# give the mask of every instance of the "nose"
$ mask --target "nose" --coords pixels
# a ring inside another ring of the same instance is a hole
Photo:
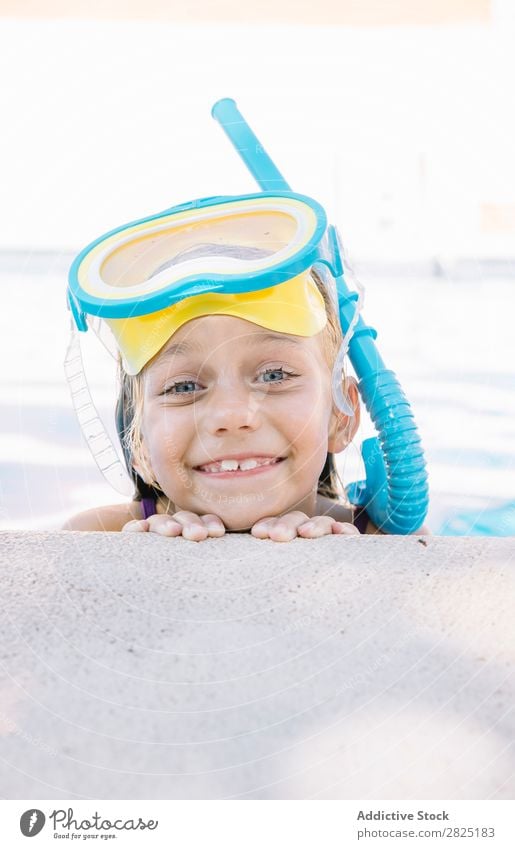
[[[260,426],[261,420],[260,410],[264,399],[265,394],[260,391],[253,390],[242,381],[231,380],[219,384],[213,389],[209,403],[205,408],[207,428],[211,434],[226,434],[232,432],[253,432]]]

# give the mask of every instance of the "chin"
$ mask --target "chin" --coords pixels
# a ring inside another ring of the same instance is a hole
[[[272,508],[266,506],[263,501],[256,500],[253,504],[238,503],[236,498],[234,504],[225,503],[221,503],[210,511],[219,516],[228,531],[244,533],[249,532],[254,524],[264,517],[276,514]]]

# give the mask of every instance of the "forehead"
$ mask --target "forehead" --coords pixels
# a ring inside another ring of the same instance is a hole
[[[261,346],[283,348],[292,352],[312,352],[319,347],[317,337],[306,337],[272,331],[243,319],[224,315],[210,315],[191,320],[176,331],[160,352],[159,357],[167,356],[191,355],[199,353],[207,354],[221,347],[228,353],[227,345],[232,353],[236,350],[259,350]]]

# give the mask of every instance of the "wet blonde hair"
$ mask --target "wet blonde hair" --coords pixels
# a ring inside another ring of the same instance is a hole
[[[130,375],[125,372],[120,357],[119,362],[119,379],[120,391],[117,410],[117,421],[119,434],[127,466],[136,485],[135,501],[150,495],[157,497],[163,494],[146,460],[146,453],[143,446],[142,427],[144,396],[144,369],[136,375]],[[321,339],[323,355],[331,372],[342,341],[342,336],[339,319],[336,313],[334,305],[320,275],[313,267],[310,272],[324,300],[328,321],[321,333]],[[346,500],[344,487],[336,467],[333,454],[329,452],[318,482],[317,493],[334,500]],[[142,479],[132,467],[135,460],[144,471],[146,480]]]

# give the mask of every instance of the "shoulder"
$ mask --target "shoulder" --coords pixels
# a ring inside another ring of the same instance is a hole
[[[121,531],[124,525],[132,519],[142,519],[142,509],[141,502],[133,501],[134,502],[108,506],[103,506],[82,512],[72,517],[62,526],[61,530],[66,531],[109,531],[114,532]]]
[[[317,499],[317,512],[321,515],[327,515],[334,519],[335,521],[356,524],[355,520],[358,508],[335,501],[327,497],[319,495]],[[367,522],[363,532],[359,527],[361,533],[370,534],[377,534],[381,535],[383,532],[379,530],[371,520],[366,515]]]
[[[328,516],[338,522],[353,523],[354,511],[352,507],[341,503],[324,496],[318,495],[317,498],[317,515],[323,515]]]

